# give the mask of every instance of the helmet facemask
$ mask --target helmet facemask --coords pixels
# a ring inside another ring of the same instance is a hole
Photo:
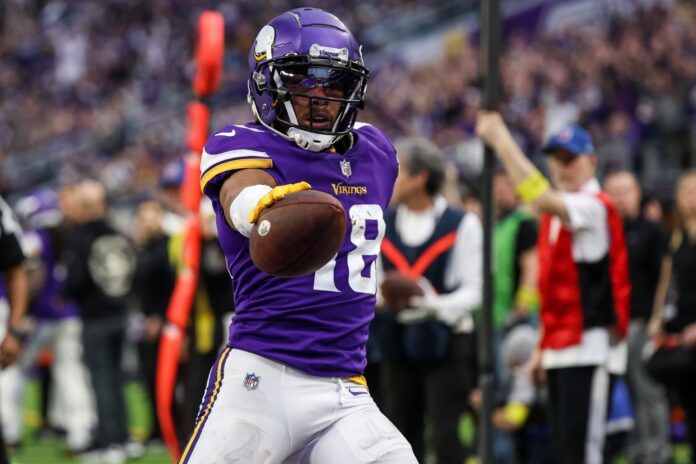
[[[292,54],[268,60],[258,64],[250,82],[261,95],[266,92],[271,95],[275,118],[272,128],[309,151],[320,151],[326,149],[352,130],[359,109],[363,107],[363,101],[369,71],[359,63],[348,61],[339,50],[334,56],[306,56]],[[325,50],[320,47],[315,46],[312,51],[317,55]],[[266,121],[260,120],[266,126]]]

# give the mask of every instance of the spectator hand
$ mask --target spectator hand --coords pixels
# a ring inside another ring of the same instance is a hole
[[[378,304],[382,304],[392,310],[399,311],[406,309],[410,305],[409,301],[411,297],[418,295],[422,295],[423,291],[420,284],[397,270],[389,270],[380,285],[380,291],[378,297]]]
[[[157,315],[151,315],[153,316],[148,316],[145,320],[143,332],[143,336],[146,341],[151,342],[157,340],[160,335],[161,331],[163,327],[163,321],[161,317]]]
[[[483,142],[491,148],[495,148],[496,144],[510,136],[509,131],[500,113],[493,111],[480,110],[477,115],[476,132]]]
[[[0,344],[0,365],[3,369],[9,366],[15,362],[20,354],[22,345],[20,339],[15,335],[8,333]]]
[[[480,408],[482,401],[482,392],[480,388],[475,388],[470,392],[469,397],[469,403],[471,407],[474,411],[478,411]]]
[[[696,349],[696,323],[692,323],[685,328],[682,332],[682,344],[685,348],[690,349]]]
[[[437,293],[430,282],[426,278],[422,277],[417,283],[422,291],[422,295],[411,296],[408,301],[408,306],[397,314],[397,319],[400,323],[407,324],[411,324],[420,322],[437,314],[437,307],[436,305]]]
[[[662,332],[662,327],[661,320],[658,318],[651,318],[646,327],[648,336],[652,338],[653,337],[661,332]]]
[[[528,319],[529,317],[529,311],[527,308],[520,306],[516,306],[513,308],[512,315],[512,322],[524,321]]]
[[[419,307],[408,308],[401,311],[397,314],[397,319],[399,323],[406,324],[413,324],[418,323],[435,315],[436,312],[434,308],[425,306]]]
[[[546,378],[545,371],[542,366],[542,353],[540,349],[536,348],[533,352],[530,358],[526,367],[527,372],[529,376],[533,383],[538,384],[543,384],[546,382]]]

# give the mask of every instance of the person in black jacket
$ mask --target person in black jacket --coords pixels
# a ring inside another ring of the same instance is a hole
[[[94,447],[108,462],[123,462],[126,457],[124,446],[128,438],[126,414],[123,392],[123,381],[121,369],[122,347],[125,335],[126,298],[130,291],[136,260],[131,242],[106,222],[108,211],[106,193],[102,185],[95,181],[84,181],[77,186],[77,199],[80,215],[79,222],[71,231],[67,241],[65,261],[67,269],[67,277],[64,289],[65,294],[77,301],[83,320],[83,339],[85,363],[90,372],[96,400],[98,424]]]
[[[661,271],[652,315],[647,327],[650,333],[655,335],[654,341],[659,351],[650,356],[663,359],[649,361],[653,368],[648,370],[655,376],[661,371],[667,376],[659,375],[658,379],[665,383],[678,394],[679,399],[684,410],[691,456],[696,456],[696,251],[696,171],[692,170],[681,174],[675,190],[675,222],[667,252],[663,258]],[[666,296],[671,284],[676,292],[676,301],[674,307],[669,311],[665,308]]]
[[[641,189],[634,175],[627,171],[618,171],[608,175],[604,181],[605,189],[623,220],[629,257],[629,271],[632,285],[631,302],[631,319],[629,330],[627,377],[636,413],[636,424],[629,435],[628,454],[631,463],[664,463],[670,459],[671,451],[669,440],[669,406],[664,388],[649,376],[644,366],[642,352],[649,339],[647,326],[650,318],[660,273],[662,258],[667,242],[667,233],[659,224],[645,218],[641,212]]]

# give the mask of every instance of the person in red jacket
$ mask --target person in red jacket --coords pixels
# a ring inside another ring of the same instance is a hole
[[[555,189],[526,157],[510,133],[500,114],[483,110],[478,115],[477,134],[493,149],[513,181],[522,200],[541,215],[538,247],[541,333],[541,340],[532,365],[545,371],[549,393],[549,411],[553,463],[602,463],[610,386],[609,373],[622,373],[626,364],[626,345],[624,340],[629,316],[630,287],[626,246],[621,220],[595,178],[596,158],[590,134],[578,125],[569,125],[550,138],[544,150],[548,155],[548,164]]]

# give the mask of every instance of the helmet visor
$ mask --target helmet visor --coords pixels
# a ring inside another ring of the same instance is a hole
[[[353,64],[338,64],[327,59],[325,63],[307,62],[300,62],[296,59],[274,60],[271,72],[277,98],[278,121],[287,125],[310,130],[317,133],[337,135],[349,132],[352,128],[359,107],[361,107],[368,73],[364,67]]]
[[[291,66],[286,68],[282,68],[277,71],[281,82],[281,86],[288,90],[292,95],[300,95],[312,93],[318,96],[324,95],[331,98],[348,99],[353,99],[358,88],[361,80],[358,74],[345,69],[339,69],[321,66]],[[311,92],[314,90],[321,90],[321,92]]]

